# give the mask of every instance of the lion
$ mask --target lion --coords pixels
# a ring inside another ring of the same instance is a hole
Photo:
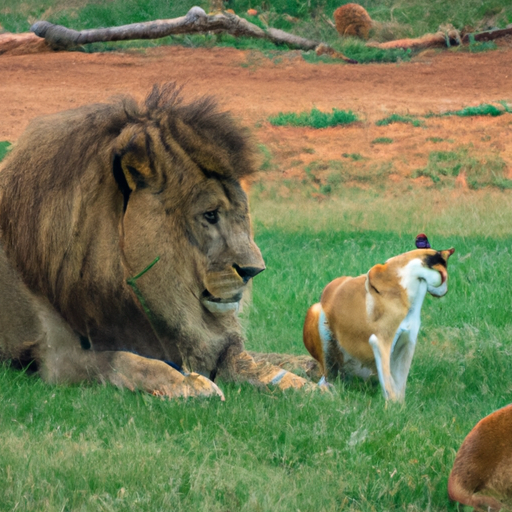
[[[221,110],[213,98],[200,98],[186,104],[176,84],[156,85],[140,106],[132,97],[118,98],[107,103],[94,104],[35,119],[22,134],[0,171],[0,285],[3,289],[0,310],[0,359],[37,370],[45,381],[58,384],[97,381],[169,397],[224,396],[214,381],[217,376],[226,381],[246,381],[259,386],[274,385],[281,389],[311,387],[313,383],[267,362],[256,362],[245,350],[237,310],[250,280],[265,269],[263,258],[253,239],[247,197],[239,182],[255,173],[256,162],[250,138],[229,113]]]

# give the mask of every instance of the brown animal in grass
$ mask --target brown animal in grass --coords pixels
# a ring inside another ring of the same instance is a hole
[[[212,99],[201,99],[186,105],[176,87],[170,84],[154,88],[142,106],[129,97],[105,104],[96,104],[36,119],[21,136],[0,171],[0,284],[2,291],[0,313],[0,359],[34,365],[47,382],[66,383],[93,380],[167,396],[223,395],[213,380],[217,374],[225,380],[248,381],[257,385],[275,384],[280,388],[314,386],[303,379],[268,363],[256,363],[245,350],[237,310],[249,280],[266,268],[259,250],[253,241],[247,199],[239,181],[255,172],[252,143],[228,113],[220,111]]]
[[[303,332],[304,344],[312,356],[319,362],[323,376],[319,384],[325,384],[327,379],[338,374],[359,376],[365,379],[376,373],[378,377],[386,400],[400,401],[404,400],[406,383],[420,326],[421,307],[427,291],[436,298],[447,294],[447,262],[454,249],[439,251],[428,249],[417,249],[389,259],[384,265],[379,264],[371,268],[368,273],[357,277],[339,277],[327,285],[322,294],[320,302],[308,309]]]
[[[369,38],[369,33],[372,27],[372,21],[368,13],[361,5],[354,3],[349,3],[340,7],[334,11],[333,15],[335,22],[336,29],[340,35],[345,37],[349,36],[358,37],[365,40]]]
[[[477,423],[465,439],[458,452],[448,482],[448,492],[450,499],[472,507],[476,510],[485,511],[512,510],[512,405],[508,405],[494,412]]]

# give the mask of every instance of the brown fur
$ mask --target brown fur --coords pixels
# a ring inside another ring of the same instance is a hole
[[[45,379],[57,382],[93,379],[172,396],[187,396],[195,394],[223,394],[210,380],[194,375],[186,377],[161,361],[168,360],[191,371],[213,377],[218,371],[227,378],[245,379],[264,385],[269,372],[276,377],[282,370],[254,365],[242,375],[235,375],[237,356],[246,361],[241,332],[235,309],[251,277],[264,269],[264,262],[252,236],[246,196],[239,181],[255,172],[252,145],[228,113],[219,111],[212,99],[201,99],[186,105],[174,84],[154,88],[142,105],[127,97],[110,103],[90,105],[34,120],[17,142],[0,173],[0,227],[4,253],[0,252],[0,282],[3,286],[2,305],[8,312],[0,316],[0,352],[3,359],[34,359]],[[26,307],[13,307],[17,300],[28,303]],[[295,387],[307,384],[303,378]]]
[[[471,431],[465,439],[458,452],[448,482],[448,492],[450,499],[475,508],[480,511],[512,510],[512,404],[498,410],[481,420]]]
[[[335,10],[333,15],[338,33],[344,37],[349,36],[358,37],[362,39],[368,39],[370,31],[372,27],[372,21],[366,10],[358,4],[354,3],[348,3]]]
[[[317,361],[308,355],[295,355],[279,353],[259,353],[250,351],[249,353],[256,362],[267,362],[289,371],[292,371],[305,376],[312,380],[317,381],[322,377],[321,369]]]

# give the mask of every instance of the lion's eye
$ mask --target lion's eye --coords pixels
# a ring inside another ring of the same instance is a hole
[[[209,211],[205,213],[204,212],[204,217],[207,221],[208,223],[212,224],[216,224],[219,220],[219,215],[218,210],[212,210],[214,211]]]

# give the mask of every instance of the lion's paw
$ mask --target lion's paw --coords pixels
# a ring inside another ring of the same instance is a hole
[[[185,378],[183,384],[187,389],[187,394],[184,396],[218,396],[222,401],[226,401],[224,395],[220,388],[211,380],[197,373],[190,373]]]
[[[172,398],[207,397],[213,397],[218,396],[223,402],[225,399],[224,394],[216,384],[208,378],[196,373],[190,373],[181,379],[179,382],[167,383],[151,391],[151,395]]]

